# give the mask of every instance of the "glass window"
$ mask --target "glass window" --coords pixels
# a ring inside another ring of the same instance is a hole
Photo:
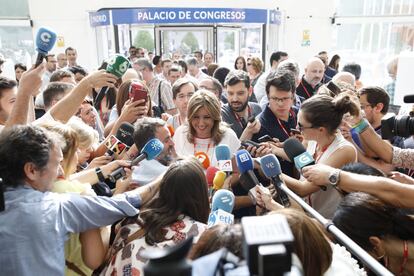
[[[26,0],[2,0],[1,2],[0,15],[0,20],[2,17],[9,18],[17,17],[22,18],[29,18],[29,14],[28,1]]]
[[[98,61],[99,65],[105,60],[110,59],[108,58],[115,54],[115,47],[113,30],[113,26],[100,26],[95,28],[96,31],[97,43]]]
[[[35,49],[31,27],[15,26],[0,26],[0,52],[5,58],[10,59],[15,63],[31,64],[31,57],[35,54],[34,49]]]
[[[131,25],[131,39],[132,43],[135,47],[139,47],[144,48],[150,51],[154,52],[155,46],[154,33],[153,26]]]
[[[240,44],[240,28],[234,28],[218,27],[217,30],[218,35],[217,38],[218,42],[217,43],[217,49],[218,65],[233,69],[234,63],[236,59],[239,54]]]
[[[241,55],[247,58],[248,57],[257,57],[262,58],[262,26],[260,25],[254,25],[250,26],[244,26],[241,31],[241,48],[240,55]]]

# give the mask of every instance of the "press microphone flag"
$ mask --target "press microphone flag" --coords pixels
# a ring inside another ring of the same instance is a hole
[[[205,152],[197,152],[196,151],[195,156],[202,165],[204,169],[208,169],[206,168],[210,167],[210,160],[208,156]]]
[[[212,207],[211,212],[209,216],[208,223],[208,227],[219,224],[234,224],[234,215],[230,213],[233,211],[235,200],[235,196],[231,191],[222,189],[222,190],[217,191],[214,195],[212,199]]]
[[[115,158],[120,155],[122,154],[132,146],[134,142],[133,141],[133,136],[134,128],[132,124],[125,122],[123,123],[122,123],[117,132],[115,136],[112,135],[106,142],[105,145],[106,146],[108,150],[107,150],[106,154],[110,156],[115,155]]]
[[[231,155],[229,146],[225,144],[221,144],[216,146],[215,151],[216,158],[218,162],[218,166],[219,170],[226,172],[232,172],[233,170],[231,160]]]
[[[53,48],[57,37],[55,32],[47,28],[43,27],[41,27],[38,31],[36,37],[36,50],[38,53],[35,64],[35,67],[39,66],[47,55],[49,51]]]
[[[145,144],[140,153],[140,155],[131,162],[131,166],[135,166],[139,163],[145,159],[147,160],[151,160],[155,158],[159,155],[160,155],[164,148],[164,146],[162,142],[156,138],[153,138]],[[125,176],[125,171],[123,167],[121,167],[109,174],[109,178],[112,182],[116,182],[119,179]]]

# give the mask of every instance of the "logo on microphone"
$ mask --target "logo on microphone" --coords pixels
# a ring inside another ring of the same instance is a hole
[[[125,73],[128,68],[129,64],[129,63],[130,62],[127,61],[123,62],[123,63],[119,65],[118,69],[121,73]]]
[[[295,157],[294,158],[294,163],[296,167],[296,168],[301,169],[306,166],[312,164],[314,161],[311,155],[306,151],[305,152]]]
[[[304,163],[306,163],[311,162],[311,158],[309,156],[305,155],[301,155],[300,157],[299,155],[299,162]]]
[[[241,162],[246,162],[250,160],[250,158],[248,154],[247,153],[243,153],[239,155],[239,158]]]
[[[43,41],[41,42],[48,43],[49,43],[51,38],[51,34],[47,32],[44,32],[40,34],[40,39]]]

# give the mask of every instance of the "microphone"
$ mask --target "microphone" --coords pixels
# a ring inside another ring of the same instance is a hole
[[[414,103],[414,94],[412,94],[404,96],[403,100],[405,104],[406,103]]]
[[[282,203],[283,206],[288,207],[290,206],[290,202],[288,197],[286,193],[281,189],[283,182],[280,178],[281,170],[280,164],[277,158],[272,154],[268,154],[260,159],[260,163],[262,171],[264,172],[265,176],[271,179],[273,184],[276,189],[278,198],[280,203]]]
[[[313,158],[306,150],[302,143],[295,138],[294,139],[293,137],[286,140],[283,145],[283,148],[290,160],[294,162],[296,168],[301,172],[302,169],[307,166],[315,164],[315,160]],[[326,191],[326,186],[319,186],[322,190]]]
[[[235,201],[235,197],[233,193],[229,190],[221,189],[215,193],[212,199],[212,207],[211,212],[208,219],[208,228],[218,224],[234,224],[234,215],[230,213],[233,211]]]
[[[206,169],[210,166],[210,160],[208,156],[205,152],[197,152],[196,151],[195,156],[201,164],[205,170]]]
[[[130,63],[128,59],[122,55],[118,54],[115,54],[108,62],[106,69],[107,72],[112,74],[116,76],[116,77],[120,79],[124,74],[127,70],[127,69],[131,67]],[[100,91],[98,93],[94,101],[96,103],[100,103],[104,96],[105,96],[109,89],[109,87],[102,87]],[[99,109],[99,107],[95,106],[95,108]]]
[[[57,38],[56,33],[51,30],[44,27],[42,27],[38,30],[36,38],[36,51],[38,52],[35,64],[35,67],[37,67],[42,63],[43,59],[47,56],[48,52],[52,49],[55,43]]]
[[[121,125],[117,131],[116,135],[115,136],[111,135],[110,139],[104,144],[107,148],[107,150],[106,155],[115,157],[115,159],[131,147],[134,142],[133,140],[133,136],[134,128],[132,124],[125,122],[121,124]]]
[[[211,187],[213,186],[213,183],[216,173],[219,171],[218,168],[210,166],[206,170],[206,178],[208,186]]]
[[[171,137],[173,137],[175,133],[174,127],[168,124],[167,127],[170,133]]]
[[[163,151],[164,147],[163,143],[159,140],[157,138],[153,138],[146,143],[142,149],[139,156],[134,159],[131,163],[131,167],[136,165],[145,159],[147,160],[151,160],[157,157]],[[115,183],[118,179],[122,178],[126,173],[123,167],[120,167],[114,171],[109,175],[109,179],[113,182]]]
[[[242,186],[247,192],[256,205],[256,194],[255,185],[263,186],[259,182],[256,176],[253,171],[254,167],[253,162],[254,162],[250,154],[247,150],[243,149],[237,152],[235,156],[236,160],[237,166],[240,172],[240,182]]]
[[[233,171],[232,166],[230,150],[229,146],[225,144],[220,144],[215,147],[215,152],[216,158],[218,162],[218,169],[229,174]]]
[[[213,182],[213,190],[217,191],[218,190],[222,189],[223,186],[226,178],[226,173],[222,171],[217,171],[214,177]]]

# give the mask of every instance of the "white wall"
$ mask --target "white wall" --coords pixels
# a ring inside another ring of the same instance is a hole
[[[330,0],[314,0],[310,1],[290,0],[271,1],[267,0],[207,0],[177,1],[159,0],[155,6],[160,7],[233,7],[254,8],[273,9],[279,7],[285,16],[280,31],[280,39],[278,45],[267,45],[269,50],[285,50],[302,65],[307,59],[321,50],[330,50],[332,43],[332,28],[329,17],[333,15],[334,1]],[[28,0],[31,18],[34,24],[33,29],[34,37],[39,26],[48,26],[54,29],[58,35],[64,37],[65,47],[55,47],[52,52],[57,53],[63,52],[66,47],[71,46],[78,50],[78,63],[90,69],[97,67],[96,41],[94,29],[89,26],[88,12],[103,8],[120,7],[149,7],[149,1],[113,0],[72,0],[69,5],[67,1],[59,0]],[[301,47],[302,35],[304,29],[310,30],[311,42],[310,47]]]

